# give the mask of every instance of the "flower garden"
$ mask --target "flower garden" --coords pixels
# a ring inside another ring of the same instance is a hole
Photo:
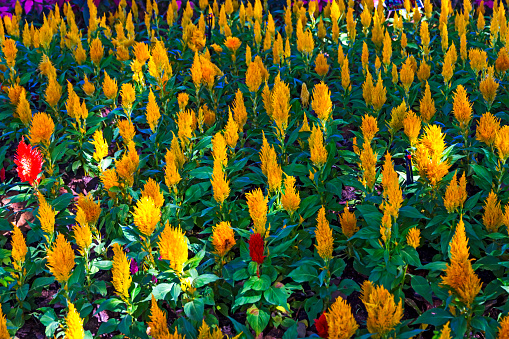
[[[370,1],[286,2],[283,10],[272,10],[267,1],[122,1],[107,12],[90,0],[81,8],[56,5],[37,21],[28,21],[20,3],[0,23],[0,219],[1,241],[0,292],[0,338],[303,338],[509,338],[509,190],[509,76],[509,26],[504,3],[496,1],[490,7],[468,1],[414,4],[408,0],[397,10]]]

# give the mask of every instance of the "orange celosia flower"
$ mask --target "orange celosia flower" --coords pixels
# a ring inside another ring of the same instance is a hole
[[[476,139],[483,142],[489,146],[492,146],[495,141],[497,133],[500,129],[500,119],[496,117],[489,112],[485,112],[480,118],[476,130]]]
[[[160,209],[164,204],[164,198],[162,193],[161,192],[159,184],[153,179],[149,178],[146,182],[141,192],[142,197],[148,197],[152,199],[156,208]]]
[[[502,126],[504,127],[500,128],[496,135],[495,142],[494,142],[496,149],[497,147],[499,157],[504,164],[505,162],[509,156],[509,126]]]
[[[268,197],[264,197],[264,196],[260,188],[259,188],[246,193],[246,198],[250,216],[253,222],[253,226],[254,232],[259,234],[260,236],[265,237],[266,231],[267,233],[266,224],[268,207],[267,205],[268,201]]]
[[[469,306],[470,306],[474,299],[481,289],[481,284],[480,280],[475,273],[472,267],[471,260],[468,259],[469,255],[468,240],[466,236],[464,223],[461,218],[456,228],[456,231],[450,243],[450,251],[451,263],[446,265],[445,276],[441,278],[443,280],[442,284],[448,286],[455,291],[461,301]]]
[[[338,297],[334,303],[330,306],[328,310],[325,314],[327,320],[328,332],[329,338],[340,339],[348,339],[354,336],[359,326],[358,325],[354,317],[350,306],[342,297]]]
[[[19,228],[13,224],[14,229],[12,234],[11,243],[12,248],[11,253],[11,257],[12,255],[14,269],[18,271],[20,270],[22,265],[25,261],[25,258],[28,251],[26,244],[25,238],[23,234]]]
[[[327,62],[327,59],[322,52],[316,57],[315,62],[315,72],[321,77],[325,76],[328,72],[329,70],[329,66]]]
[[[214,164],[211,182],[214,194],[214,198],[219,205],[222,205],[223,203],[228,197],[230,193],[229,181],[227,179],[226,173],[223,171],[222,166],[218,161],[215,161]]]
[[[414,112],[410,110],[410,111],[407,112],[406,116],[403,121],[404,131],[405,134],[409,139],[411,146],[413,146],[416,144],[421,128],[421,118],[417,116]]]
[[[420,244],[420,236],[421,232],[419,228],[413,227],[415,228],[411,228],[407,234],[406,238],[407,244],[415,248],[417,248]]]
[[[367,114],[365,114],[362,118],[362,120],[361,129],[364,140],[364,142],[369,143],[371,143],[372,140],[378,131],[379,131],[376,118]]]
[[[331,116],[332,108],[332,102],[330,96],[330,92],[328,87],[323,81],[320,83],[315,85],[313,89],[312,109],[314,110],[318,117],[322,122],[322,124],[328,121]]]
[[[97,67],[99,67],[99,65],[103,57],[104,53],[104,48],[102,43],[100,39],[97,37],[92,42],[90,46],[90,53],[91,59],[96,66]]]
[[[424,97],[421,99],[420,104],[420,111],[421,117],[425,123],[429,123],[430,121],[433,117],[436,111],[435,104],[433,99],[431,95],[430,87],[427,81],[426,81]]]
[[[402,301],[396,304],[394,295],[392,294],[382,286],[378,286],[374,287],[371,283],[362,285],[362,300],[366,308],[368,314],[367,323],[367,328],[370,333],[375,333],[380,337],[387,335],[390,332],[399,324],[403,316],[403,310]]]
[[[144,196],[139,200],[134,208],[133,216],[133,220],[140,233],[147,237],[150,237],[154,231],[161,218],[161,213],[160,209],[155,204],[153,199],[148,196]]]
[[[503,223],[503,217],[504,217],[501,205],[497,197],[496,193],[492,190],[488,196],[485,201],[483,219],[483,223],[486,228],[490,233],[497,232],[499,228]]]
[[[458,85],[458,86],[454,95],[453,110],[454,115],[456,119],[459,123],[460,129],[465,132],[472,118],[472,104],[469,102],[466,90],[462,85]]]
[[[188,259],[188,247],[185,233],[181,230],[180,226],[177,228],[171,227],[167,221],[165,228],[158,238],[158,246],[162,260],[170,260],[170,266],[179,276],[183,269],[183,265]]]
[[[327,262],[332,258],[334,243],[333,235],[332,234],[332,230],[329,225],[329,223],[325,215],[325,208],[322,206],[318,213],[317,221],[317,225],[315,230],[315,234],[317,243],[315,246],[319,255],[323,260]]]
[[[94,202],[92,195],[90,193],[86,196],[82,195],[84,194],[79,194],[77,203],[77,207],[82,208],[85,214],[87,223],[94,224],[98,221],[101,212],[100,201]]]
[[[464,172],[458,184],[457,176],[456,171],[451,181],[446,190],[444,198],[444,205],[447,211],[451,213],[457,210],[461,211],[463,207],[464,201],[465,203],[467,197],[466,186],[466,178]]]
[[[348,204],[345,206],[343,214],[340,215],[340,223],[343,234],[348,238],[350,238],[360,229],[357,225],[357,219],[355,215],[355,213],[349,211]]]
[[[213,227],[212,232],[213,232],[212,237],[212,243],[214,247],[215,252],[221,259],[225,256],[236,243],[233,230],[231,226],[230,222],[221,222]]]
[[[31,144],[35,145],[40,143],[47,147],[49,146],[50,142],[51,135],[53,134],[55,126],[52,118],[48,114],[39,112],[33,116],[31,123],[30,130],[30,134],[29,138]]]
[[[310,159],[316,167],[321,168],[327,161],[328,153],[325,147],[323,134],[321,129],[313,126],[310,136],[308,140],[310,149]]]
[[[295,183],[296,179],[292,176],[286,176],[284,183],[285,188],[284,193],[281,198],[281,202],[285,210],[291,215],[298,210],[301,201],[299,192],[295,188]]]

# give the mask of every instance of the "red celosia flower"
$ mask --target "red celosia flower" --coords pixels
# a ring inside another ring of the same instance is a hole
[[[17,171],[21,181],[28,181],[31,186],[34,182],[38,183],[40,179],[37,178],[39,174],[42,170],[43,159],[40,152],[36,148],[32,148],[29,144],[24,143],[24,137],[19,144],[15,155],[14,162],[17,166]]]
[[[325,313],[322,313],[320,317],[319,318],[314,320],[315,321],[315,325],[317,332],[318,335],[323,338],[327,338],[329,337],[328,332],[328,325]]]
[[[259,264],[262,264],[265,256],[263,255],[264,251],[264,241],[262,237],[258,233],[254,233],[250,236],[249,243],[250,256],[252,260],[253,261]]]
[[[5,180],[5,169],[2,167],[0,170],[0,182],[6,181]]]

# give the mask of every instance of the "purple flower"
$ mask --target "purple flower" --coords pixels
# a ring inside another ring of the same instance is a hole
[[[131,260],[130,271],[132,275],[135,275],[139,270],[139,268],[137,263],[135,259],[133,259]]]

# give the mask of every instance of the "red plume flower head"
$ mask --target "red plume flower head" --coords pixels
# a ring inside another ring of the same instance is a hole
[[[18,166],[17,171],[21,181],[28,181],[30,185],[32,185],[39,182],[38,176],[42,170],[43,159],[40,151],[36,148],[32,148],[30,144],[26,144],[23,138],[20,142],[17,149],[14,159],[14,163]]]
[[[253,261],[259,264],[262,264],[264,260],[265,256],[263,255],[264,251],[264,241],[260,234],[256,233],[253,233],[250,237],[249,242],[249,246],[250,256],[252,260]]]
[[[318,335],[323,338],[327,338],[329,337],[328,332],[328,325],[325,313],[322,313],[320,317],[317,319],[315,319],[315,325],[317,332]]]

